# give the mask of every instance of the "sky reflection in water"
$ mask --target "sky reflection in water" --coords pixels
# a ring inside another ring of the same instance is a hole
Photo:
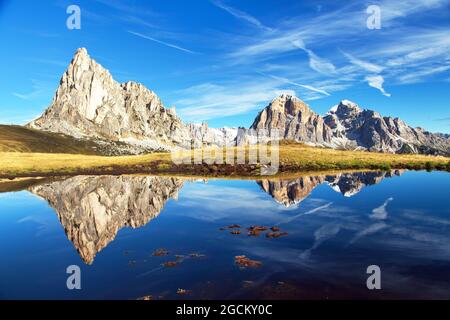
[[[394,172],[385,174],[372,172],[336,175],[307,176],[286,180],[182,180],[177,178],[133,176],[82,176],[30,185],[27,190],[0,193],[0,247],[3,257],[0,267],[0,298],[109,298],[134,299],[147,295],[167,299],[186,298],[288,298],[293,299],[324,298],[450,298],[450,200],[447,193],[450,188],[450,174],[441,172]],[[275,239],[265,237],[265,231],[258,237],[248,237],[246,228],[253,225],[276,226],[289,235]],[[382,291],[369,291],[366,287],[366,267],[373,264],[380,265],[382,274]],[[70,291],[66,287],[66,267],[73,264],[80,265],[82,274],[82,289]],[[234,259],[238,254],[262,262],[262,267],[242,269],[236,266]],[[235,235],[219,228],[234,224],[241,225],[241,234]],[[166,256],[156,257],[151,254],[158,248],[166,248],[170,253]],[[177,288],[192,290],[188,296],[176,295]],[[177,260],[181,263],[172,268],[164,267],[162,263]]]

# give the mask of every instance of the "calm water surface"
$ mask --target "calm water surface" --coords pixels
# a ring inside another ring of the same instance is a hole
[[[307,176],[284,180],[188,180],[179,178],[140,176],[86,176],[11,184],[1,189],[0,198],[0,299],[33,298],[82,299],[136,299],[150,294],[155,299],[226,299],[243,298],[270,299],[274,298],[295,299],[365,298],[372,299],[405,298],[450,298],[450,174],[442,172],[376,172]],[[378,265],[381,269],[381,290],[370,291],[366,287],[368,265]],[[66,269],[70,264],[81,267],[81,290],[68,290]],[[268,231],[262,231],[259,236],[248,236],[248,226],[280,227],[288,235],[277,238],[267,238]],[[235,257],[241,255],[262,263],[257,268],[242,268],[235,264]],[[234,224],[239,224],[241,234],[231,234],[231,229],[220,229]],[[168,251],[168,255],[154,256],[154,251],[163,248]],[[176,294],[179,288],[187,290],[187,295]],[[177,263],[172,267],[163,266],[169,260]]]

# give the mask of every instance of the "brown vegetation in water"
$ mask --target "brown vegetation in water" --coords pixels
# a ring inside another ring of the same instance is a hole
[[[152,255],[155,256],[165,256],[169,254],[169,251],[167,249],[161,248],[156,250],[155,250]]]
[[[164,262],[163,265],[165,267],[173,267],[177,266],[179,262],[175,261],[167,261],[169,262]]]
[[[267,238],[278,238],[283,236],[287,236],[289,234],[286,232],[268,232],[266,235]]]
[[[257,268],[261,266],[262,264],[260,261],[252,260],[248,258],[244,255],[239,255],[241,256],[235,256],[235,263],[241,268]]]

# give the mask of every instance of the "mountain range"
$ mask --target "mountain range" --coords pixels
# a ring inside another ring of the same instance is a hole
[[[108,71],[90,57],[86,49],[79,48],[61,79],[52,102],[42,115],[25,126],[29,128],[66,135],[81,140],[95,141],[102,148],[104,154],[136,154],[159,150],[169,151],[176,147],[186,148],[206,146],[240,145],[254,140],[255,130],[264,129],[269,133],[278,130],[280,139],[289,140],[316,146],[350,150],[362,150],[391,153],[417,153],[439,155],[450,155],[450,135],[429,132],[421,128],[413,128],[398,118],[384,117],[375,111],[363,109],[355,103],[344,99],[324,116],[317,114],[303,101],[293,96],[283,95],[277,97],[257,115],[249,129],[239,128],[210,128],[206,123],[198,124],[184,123],[176,114],[175,108],[166,108],[156,94],[141,84],[135,82],[117,83]]]

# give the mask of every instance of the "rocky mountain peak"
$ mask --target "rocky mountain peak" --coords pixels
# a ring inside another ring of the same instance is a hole
[[[72,60],[72,62],[75,60],[84,60],[88,61],[92,60],[86,48],[82,47],[77,49]]]
[[[271,132],[277,128],[281,139],[292,140],[319,145],[329,141],[331,131],[324,123],[322,117],[316,113],[305,103],[296,97],[291,95],[283,94],[276,98],[265,108],[258,114],[250,128],[256,130],[263,129]]]
[[[99,81],[102,78],[107,78],[112,81],[112,77],[109,71],[92,59],[85,48],[79,48],[75,53],[70,64],[69,65],[64,76],[72,80],[74,85],[78,85],[82,81],[84,76],[88,74]]]
[[[301,112],[313,112],[308,105],[298,98],[292,95],[286,94],[282,94],[276,98],[270,103],[269,107],[275,111],[294,116]]]
[[[341,100],[339,104],[332,108],[329,113],[331,114],[335,114],[340,118],[352,116],[358,114],[362,112],[362,109],[355,103],[351,101],[347,100]]]
[[[117,148],[118,144],[127,146],[122,150],[110,154],[125,153],[139,153],[154,150],[169,150],[176,146],[185,147],[190,147],[192,140],[200,136],[208,141],[202,141],[211,144],[222,143],[218,137],[224,134],[220,129],[206,128],[199,134],[197,127],[193,127],[183,123],[176,115],[175,108],[166,109],[157,95],[142,84],[131,81],[121,84],[115,81],[109,71],[92,59],[85,48],[81,48],[76,51],[72,60],[62,77],[59,86],[51,104],[41,117],[29,123],[27,127],[48,131],[66,134],[81,139],[91,139],[103,144],[113,142],[112,148]]]
[[[331,146],[335,148],[348,149],[354,149],[393,153],[415,153],[438,154],[450,154],[450,145],[449,141],[438,134],[433,134],[408,126],[405,122],[398,118],[384,117],[376,111],[360,108],[357,104],[347,100],[342,100],[339,104],[332,108],[324,118],[325,123],[332,131]]]

